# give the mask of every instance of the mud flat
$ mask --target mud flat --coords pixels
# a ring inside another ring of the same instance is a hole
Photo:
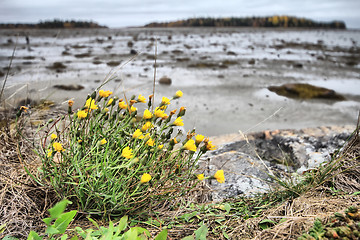
[[[35,100],[46,99],[53,101],[66,110],[66,100],[72,98],[79,107],[88,94],[98,87],[107,78],[113,79],[103,88],[112,90],[118,95],[151,94],[154,75],[155,47],[157,48],[156,63],[156,101],[160,101],[162,95],[169,97],[179,89],[183,91],[185,97],[172,103],[172,108],[187,107],[184,127],[186,131],[195,127],[199,133],[212,136],[239,132],[249,132],[278,129],[298,129],[308,127],[355,124],[360,106],[360,31],[306,30],[295,30],[191,28],[159,29],[124,28],[125,29],[59,30],[0,30],[0,75],[2,80],[6,74],[13,50],[16,44],[16,50],[5,91],[6,101],[9,107],[16,107],[21,99],[28,98]],[[284,97],[268,90],[269,86],[277,86],[296,83],[309,84],[330,89],[343,96],[345,100],[323,99],[296,99]],[[170,84],[159,84],[158,80],[164,77],[170,78]],[[30,44],[26,45],[25,34],[30,37]]]

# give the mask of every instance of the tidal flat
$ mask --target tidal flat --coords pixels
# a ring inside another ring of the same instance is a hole
[[[198,133],[211,136],[240,132],[247,132],[278,129],[298,129],[302,128],[335,125],[355,125],[360,107],[360,30],[335,30],[224,28],[123,28],[121,29],[9,30],[0,30],[0,77],[4,80],[11,58],[12,63],[5,88],[6,103],[8,108],[16,108],[23,99],[38,101],[45,99],[55,102],[58,108],[67,109],[67,100],[74,99],[76,107],[81,107],[87,95],[97,88],[105,79],[112,79],[102,89],[111,90],[120,97],[141,94],[145,96],[153,93],[154,67],[156,61],[156,78],[155,101],[160,102],[162,96],[170,97],[179,89],[185,96],[169,105],[171,110],[186,105],[187,112],[184,118],[184,131],[195,128]],[[330,89],[343,96],[346,100],[316,99],[309,100],[286,98],[268,90],[270,86],[278,86],[290,83],[306,83]],[[158,84],[161,77],[168,77],[172,84]],[[74,90],[54,88],[55,85],[75,86]],[[12,54],[16,45],[15,54],[12,60]],[[25,41],[29,36],[29,44]]]

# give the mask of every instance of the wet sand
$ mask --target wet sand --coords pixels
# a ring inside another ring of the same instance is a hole
[[[116,95],[151,94],[154,75],[154,53],[157,48],[156,89],[155,100],[159,102],[162,96],[171,97],[178,89],[184,92],[183,98],[173,101],[171,109],[186,106],[187,112],[184,118],[185,130],[196,128],[197,132],[207,135],[217,135],[235,133],[240,130],[245,133],[270,129],[296,129],[329,125],[355,125],[360,107],[360,31],[306,30],[236,29],[197,28],[191,29],[134,29],[50,30],[25,30],[30,38],[30,46],[25,43],[25,31],[0,30],[0,72],[5,75],[16,40],[18,43],[5,92],[9,106],[16,106],[20,99],[29,98],[35,100],[46,99],[54,101],[65,109],[67,100],[72,97],[79,108],[89,92],[90,94],[113,71],[112,81],[102,88],[114,91]],[[286,83],[310,83],[317,86],[330,88],[346,97],[346,101],[318,100],[295,100],[279,96],[269,91],[266,87]],[[58,90],[52,86],[60,84],[79,84],[85,88],[79,91]],[[171,85],[158,85],[158,81],[163,75],[172,79]],[[56,62],[63,64],[66,68],[52,68]],[[140,54],[134,55],[134,50]]]

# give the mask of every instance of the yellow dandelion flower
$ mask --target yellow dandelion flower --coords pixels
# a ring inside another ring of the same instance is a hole
[[[140,182],[142,183],[146,183],[150,181],[152,177],[151,176],[150,174],[144,173],[141,178]]]
[[[137,108],[133,106],[132,105],[130,109],[131,111],[132,112],[138,111],[137,110]]]
[[[66,150],[62,147],[62,144],[58,142],[54,142],[53,145],[54,150],[58,152]]]
[[[52,156],[53,151],[52,150],[48,150],[47,156],[50,157]]]
[[[225,182],[224,171],[222,170],[218,170],[214,175],[213,177],[220,183],[224,183]]]
[[[106,139],[104,137],[101,141],[100,139],[100,143],[99,141],[100,145],[103,145],[107,143]]]
[[[170,99],[169,99],[166,97],[162,97],[162,99],[161,104],[164,105],[169,105],[170,103]]]
[[[109,91],[100,90],[99,93],[100,96],[105,98],[110,96],[112,93],[113,92]]]
[[[73,100],[69,100],[68,102],[68,106],[71,107],[73,106],[74,102]]]
[[[112,98],[110,98],[107,104],[107,106],[109,106],[113,103],[114,99]]]
[[[51,136],[51,140],[53,140],[57,138],[57,135],[53,133],[54,134],[51,134],[50,138]]]
[[[133,150],[129,147],[125,147],[122,151],[122,156],[125,158],[130,159],[134,157],[133,152]]]
[[[181,98],[183,96],[183,92],[179,90],[175,93],[174,99],[179,98]]]
[[[137,138],[141,139],[144,138],[144,137],[140,129],[138,129],[133,133],[132,137],[136,139]]]
[[[214,146],[211,141],[207,141],[209,142],[206,142],[206,149],[209,150],[215,150],[216,148],[215,144]]]
[[[124,109],[128,108],[127,107],[127,104],[123,101],[119,101],[119,105],[118,103],[119,107],[119,108]]]
[[[159,144],[157,148],[159,149],[157,150],[160,150],[165,146],[162,144],[160,146]]]
[[[83,119],[87,117],[87,112],[86,112],[82,110],[83,111],[79,111],[77,112],[77,116],[79,119]]]
[[[144,103],[146,103],[146,98],[140,94],[138,97],[137,101]]]
[[[91,98],[87,99],[87,100],[85,104],[85,108],[94,110],[98,109],[98,107],[95,103],[95,100]]]
[[[158,108],[155,108],[154,114],[157,118],[161,118],[165,116],[166,115],[165,112],[157,107]]]
[[[144,132],[149,129],[153,127],[152,123],[148,121],[149,122],[147,122],[142,126],[141,130]]]
[[[26,111],[30,108],[23,106],[21,106],[20,109],[20,111],[28,112]]]
[[[205,177],[204,174],[198,174],[197,177],[198,180],[200,181],[204,180]]]
[[[195,139],[196,144],[200,144],[204,139],[204,136],[199,134],[199,135],[196,136]]]
[[[152,118],[152,114],[147,108],[144,112],[143,117],[143,119],[151,119]]]
[[[150,146],[154,146],[155,141],[151,138],[146,142],[146,145]]]
[[[178,126],[183,126],[184,124],[182,119],[180,118],[182,117],[180,117],[176,118],[176,119],[173,123],[173,125]]]
[[[196,148],[195,141],[191,139],[187,141],[183,146],[184,149],[187,150],[192,151],[196,151],[197,147]]]

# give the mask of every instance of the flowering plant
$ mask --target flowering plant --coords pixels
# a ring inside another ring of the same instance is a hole
[[[69,101],[68,113],[67,118],[61,118],[49,125],[39,154],[42,159],[42,172],[45,180],[51,184],[61,198],[67,198],[77,203],[81,212],[103,215],[119,215],[144,211],[163,202],[187,193],[198,181],[195,172],[198,160],[203,153],[215,147],[208,139],[201,135],[196,135],[194,130],[187,134],[186,139],[182,140],[178,133],[173,133],[176,128],[184,125],[182,118],[186,111],[184,107],[167,112],[172,100],[182,97],[183,93],[179,90],[171,99],[163,97],[161,103],[153,110],[152,96],[150,95],[146,105],[146,98],[141,95],[123,99],[112,96],[112,92],[100,90],[87,98],[83,107],[75,112],[72,108],[74,101]],[[146,109],[139,114],[137,109],[142,107]]]

